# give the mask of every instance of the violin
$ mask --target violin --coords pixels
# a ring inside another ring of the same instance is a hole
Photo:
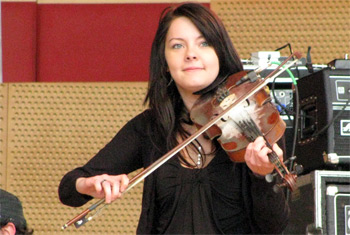
[[[254,142],[257,137],[261,136],[265,139],[267,147],[272,150],[271,143],[277,142],[283,135],[286,128],[286,124],[281,118],[277,109],[271,102],[271,97],[266,89],[261,89],[245,100],[234,108],[228,109],[228,112],[224,115],[204,133],[212,140],[217,140],[233,162],[245,162],[244,158],[247,145],[251,142]],[[253,74],[253,79],[248,79],[242,83],[242,78],[247,77],[248,73],[244,70],[229,77],[225,85],[218,88],[215,94],[199,99],[194,105],[190,113],[190,117],[193,122],[199,129],[211,120],[218,116],[232,104],[238,97],[242,97],[256,87],[262,80]],[[274,151],[268,155],[270,163],[273,163],[277,172],[284,181],[277,187],[288,187],[291,191],[295,191],[296,179],[296,174],[291,174],[287,168]]]
[[[219,87],[213,96],[203,96],[204,98],[197,101],[190,112],[190,118],[198,128],[197,131],[145,169],[131,179],[127,188],[122,194],[127,192],[183,149],[198,137],[204,134],[212,139],[216,138],[231,160],[237,162],[244,162],[244,155],[246,146],[260,135],[264,138],[268,147],[272,149],[271,145],[282,137],[286,127],[285,123],[280,117],[278,110],[271,104],[269,95],[264,89],[271,78],[273,79],[298,62],[301,57],[301,53],[295,52],[284,61],[273,71],[263,79],[258,75],[264,68],[259,68],[254,71],[248,72],[242,71],[228,77],[224,86]],[[101,199],[62,226],[62,230],[73,224],[78,228],[88,222],[104,208],[109,204],[104,203],[106,199]],[[268,156],[270,161],[274,164],[276,170],[282,179],[282,183],[277,186],[281,187],[288,187],[292,192],[296,187],[296,174],[292,174],[280,160],[276,153],[272,151]],[[102,205],[93,216],[86,217],[88,214],[100,206]],[[297,57],[292,61],[290,61],[292,57]]]
[[[245,147],[257,138],[256,134],[263,136],[270,142],[275,142],[282,137],[286,127],[285,123],[280,117],[279,112],[271,102],[270,96],[265,89],[261,89],[253,95],[247,99],[240,105],[232,109],[210,128],[205,132],[210,139],[218,138],[217,139],[221,146],[229,156],[232,161],[237,162],[244,162]],[[229,77],[225,86],[218,88],[217,92],[204,100],[200,99],[195,103],[190,113],[191,121],[199,128],[209,122],[212,118],[217,116],[239,97],[247,93],[259,80],[252,82],[248,81],[239,85],[235,85],[241,78],[247,75],[247,72],[241,71]]]

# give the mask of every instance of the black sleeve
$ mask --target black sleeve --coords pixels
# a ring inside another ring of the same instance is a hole
[[[103,174],[116,175],[123,174],[127,174],[137,169],[142,168],[143,164],[143,149],[146,144],[147,146],[147,138],[145,138],[145,134],[143,129],[146,121],[145,117],[142,113],[127,123],[117,134],[113,139],[82,167],[79,167],[67,173],[62,179],[58,188],[59,198],[63,204],[76,207],[81,206],[93,198],[92,197],[78,193],[76,190],[75,185],[76,180],[80,177],[88,177]]]
[[[259,233],[268,234],[278,234],[283,232],[288,223],[290,211],[289,206],[285,198],[283,190],[278,190],[276,193],[273,189],[274,183],[267,183],[264,177],[258,177],[249,170],[250,191],[252,202],[252,216],[254,223],[257,227]]]
[[[250,195],[250,199],[251,217],[256,231],[256,233],[271,234],[279,234],[283,232],[288,223],[290,214],[290,209],[287,201],[285,198],[284,190],[280,189],[275,192],[274,189],[276,182],[268,183],[265,179],[265,177],[255,175],[246,165],[246,171],[248,174],[248,191]],[[283,151],[284,155],[284,159],[286,159],[286,152],[285,137],[283,136],[277,143]]]

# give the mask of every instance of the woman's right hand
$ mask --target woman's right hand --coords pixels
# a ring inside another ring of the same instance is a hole
[[[124,192],[127,187],[129,183],[129,179],[126,174],[118,175],[112,175],[102,174],[104,175],[99,175],[91,177],[85,178],[86,177],[81,177],[76,180],[76,189],[79,193],[89,195],[93,197],[101,199],[104,198],[106,203],[109,203],[113,201],[122,196],[122,192]]]

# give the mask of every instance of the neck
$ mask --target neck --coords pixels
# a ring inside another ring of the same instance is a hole
[[[185,106],[186,107],[188,111],[190,111],[195,103],[199,97],[198,95],[188,94],[186,94],[180,93]]]

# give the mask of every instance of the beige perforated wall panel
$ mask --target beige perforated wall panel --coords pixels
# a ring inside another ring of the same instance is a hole
[[[306,57],[308,45],[312,47],[311,51],[312,63],[326,64],[334,59],[344,58],[345,54],[350,54],[350,0],[239,0],[211,0],[211,7],[223,21],[229,32],[230,36],[242,58],[249,59],[252,52],[263,51],[272,51],[288,43],[290,43],[294,51],[299,51],[303,53],[303,57]],[[281,56],[289,56],[289,49],[286,48],[281,51]]]
[[[8,98],[9,102],[8,119],[8,160],[7,178],[8,190],[17,195],[23,203],[25,215],[31,228],[35,229],[35,234],[134,234],[139,216],[141,205],[141,183],[127,193],[124,198],[107,207],[101,214],[85,225],[78,229],[72,226],[61,232],[61,226],[91,205],[94,201],[80,208],[70,208],[61,204],[58,199],[57,190],[61,178],[68,171],[83,164],[108,142],[127,121],[144,109],[142,104],[146,89],[146,83],[39,83],[10,84]]]
[[[8,85],[2,84],[0,84],[0,186],[2,189],[6,189],[6,176],[7,150],[7,114],[8,90]]]

